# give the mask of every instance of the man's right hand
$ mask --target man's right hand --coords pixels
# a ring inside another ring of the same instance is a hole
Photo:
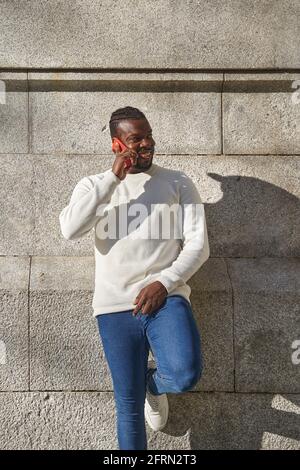
[[[137,152],[131,149],[126,149],[122,152],[118,151],[116,151],[116,157],[112,167],[112,170],[117,177],[121,180],[125,179],[127,173],[130,167],[129,168],[125,168],[125,162],[129,157],[133,166],[134,164],[135,166],[137,159]],[[120,151],[120,147],[118,147],[119,149]]]

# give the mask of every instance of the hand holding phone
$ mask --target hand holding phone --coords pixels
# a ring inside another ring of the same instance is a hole
[[[116,138],[114,138],[114,140],[112,144],[112,150],[118,152],[118,146],[121,150],[121,152],[122,152],[128,149],[128,148],[120,139]],[[127,158],[125,161],[124,167],[127,168],[131,168],[129,167],[133,165],[132,164],[130,158]]]
[[[137,158],[137,154],[134,150],[129,148],[118,138],[114,137],[112,144],[112,149],[115,154],[116,152],[116,159],[113,166],[113,170],[120,179],[125,179],[127,171],[132,165],[132,158]],[[120,161],[119,157],[121,157],[122,165],[120,168]]]

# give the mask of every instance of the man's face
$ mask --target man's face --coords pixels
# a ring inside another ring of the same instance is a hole
[[[120,121],[118,128],[118,133],[117,137],[128,147],[136,151],[138,155],[136,165],[132,166],[129,171],[131,173],[147,170],[151,166],[154,153],[155,142],[152,136],[152,130],[147,119],[129,119],[127,120]]]

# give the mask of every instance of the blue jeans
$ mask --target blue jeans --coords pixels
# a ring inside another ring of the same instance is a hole
[[[116,407],[118,444],[120,450],[147,450],[147,441],[144,412],[146,389],[155,395],[166,393],[181,393],[192,389],[200,379],[202,372],[202,357],[200,336],[190,303],[181,295],[172,295],[167,297],[161,306],[150,314],[143,314],[139,311],[136,317],[132,315],[133,310],[103,314],[96,316],[100,337],[102,341],[103,349],[111,374],[114,390],[114,398]],[[150,348],[156,363],[156,368],[148,368],[148,360]]]

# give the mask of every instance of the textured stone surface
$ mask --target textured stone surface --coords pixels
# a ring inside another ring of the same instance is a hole
[[[191,297],[192,307],[198,326],[202,343],[203,363],[204,367],[202,377],[194,389],[208,391],[212,390],[229,391],[234,390],[234,369],[233,346],[233,324],[232,295],[230,283],[224,259],[210,258],[202,267],[191,279],[189,283],[192,289]]]
[[[289,0],[269,2],[258,0],[246,3],[242,0],[230,1],[214,0],[214,1],[167,3],[163,0],[142,1],[133,8],[130,0],[112,2],[108,0],[100,2],[94,0],[76,1],[71,0],[27,3],[12,0],[1,3],[0,28],[2,32],[0,43],[0,67],[32,67],[87,68],[91,67],[110,68],[199,68],[262,68],[299,67],[299,4],[297,0]]]
[[[299,395],[247,394],[189,392],[182,394],[168,394],[170,410],[167,426],[160,432],[155,433],[146,425],[149,450],[228,449],[300,449],[300,402]],[[90,393],[86,392],[70,393],[0,393],[0,449],[7,449],[118,449],[116,430],[114,397],[111,392]]]
[[[69,390],[112,389],[107,366],[105,362],[96,322],[92,316],[91,304],[92,300],[94,262],[92,257],[75,258],[71,257],[55,257],[51,258],[33,257],[30,290],[30,316],[31,389],[38,390]]]
[[[31,254],[33,247],[33,243],[35,220],[35,214],[33,194],[34,184],[33,179],[34,173],[30,156],[24,155],[0,155],[0,166],[1,182],[0,189],[1,201],[0,222],[1,226],[0,249],[0,254],[5,255],[20,255]]]
[[[219,93],[198,93],[189,92],[173,93],[141,92],[137,93],[120,91],[114,92],[55,92],[51,91],[46,93],[36,92],[31,92],[29,96],[32,125],[31,130],[32,152],[37,153],[94,153],[107,154],[111,149],[111,142],[109,131],[102,133],[102,128],[108,124],[112,112],[121,107],[129,105],[140,109],[144,112],[152,127],[157,153],[180,153],[184,154],[195,153],[220,153],[220,120],[221,106]],[[194,129],[193,133],[191,138],[191,129]]]
[[[183,439],[188,439],[188,445],[185,449],[250,449],[273,448],[284,449],[288,446],[294,449],[300,449],[300,402],[299,395],[274,395],[270,394],[196,393],[192,392],[178,398],[173,395],[168,394],[170,406],[170,413],[167,425],[162,432],[151,434],[149,441],[152,449],[162,449],[166,448],[164,441],[171,435],[179,436]],[[290,438],[294,440],[291,446]],[[270,436],[265,436],[267,431]]]
[[[7,257],[0,257],[0,348],[1,352],[0,369],[0,391],[19,390],[28,390],[29,376],[28,326],[28,293],[29,271],[29,257]]]
[[[300,154],[300,105],[292,101],[292,93],[277,92],[263,93],[229,93],[225,92],[223,98],[223,111],[224,127],[223,131],[224,143],[224,154]]]
[[[236,390],[244,392],[258,391],[263,392],[300,393],[300,366],[292,363],[292,344],[295,340],[299,340],[300,324],[299,305],[300,281],[300,259],[294,259],[260,258],[262,259],[227,259],[234,295],[234,327],[235,351]]]
[[[33,257],[30,290],[30,306],[31,390],[112,390],[113,388],[99,335],[96,321],[92,316],[91,306],[94,274],[94,257]],[[225,264],[223,260],[209,260],[201,272],[194,277],[193,311],[202,337],[202,346],[205,363],[205,372],[194,390],[233,390],[233,369],[231,292]]]
[[[0,154],[11,152],[12,153],[24,153],[28,152],[28,101],[27,84],[26,80],[27,76],[25,73],[18,74],[18,80],[15,80],[12,88],[11,84],[12,80],[16,79],[16,74],[0,72]]]
[[[114,399],[112,393],[33,393],[0,393],[0,449],[33,449],[37,450],[46,449],[117,449],[116,434],[114,427]]]

